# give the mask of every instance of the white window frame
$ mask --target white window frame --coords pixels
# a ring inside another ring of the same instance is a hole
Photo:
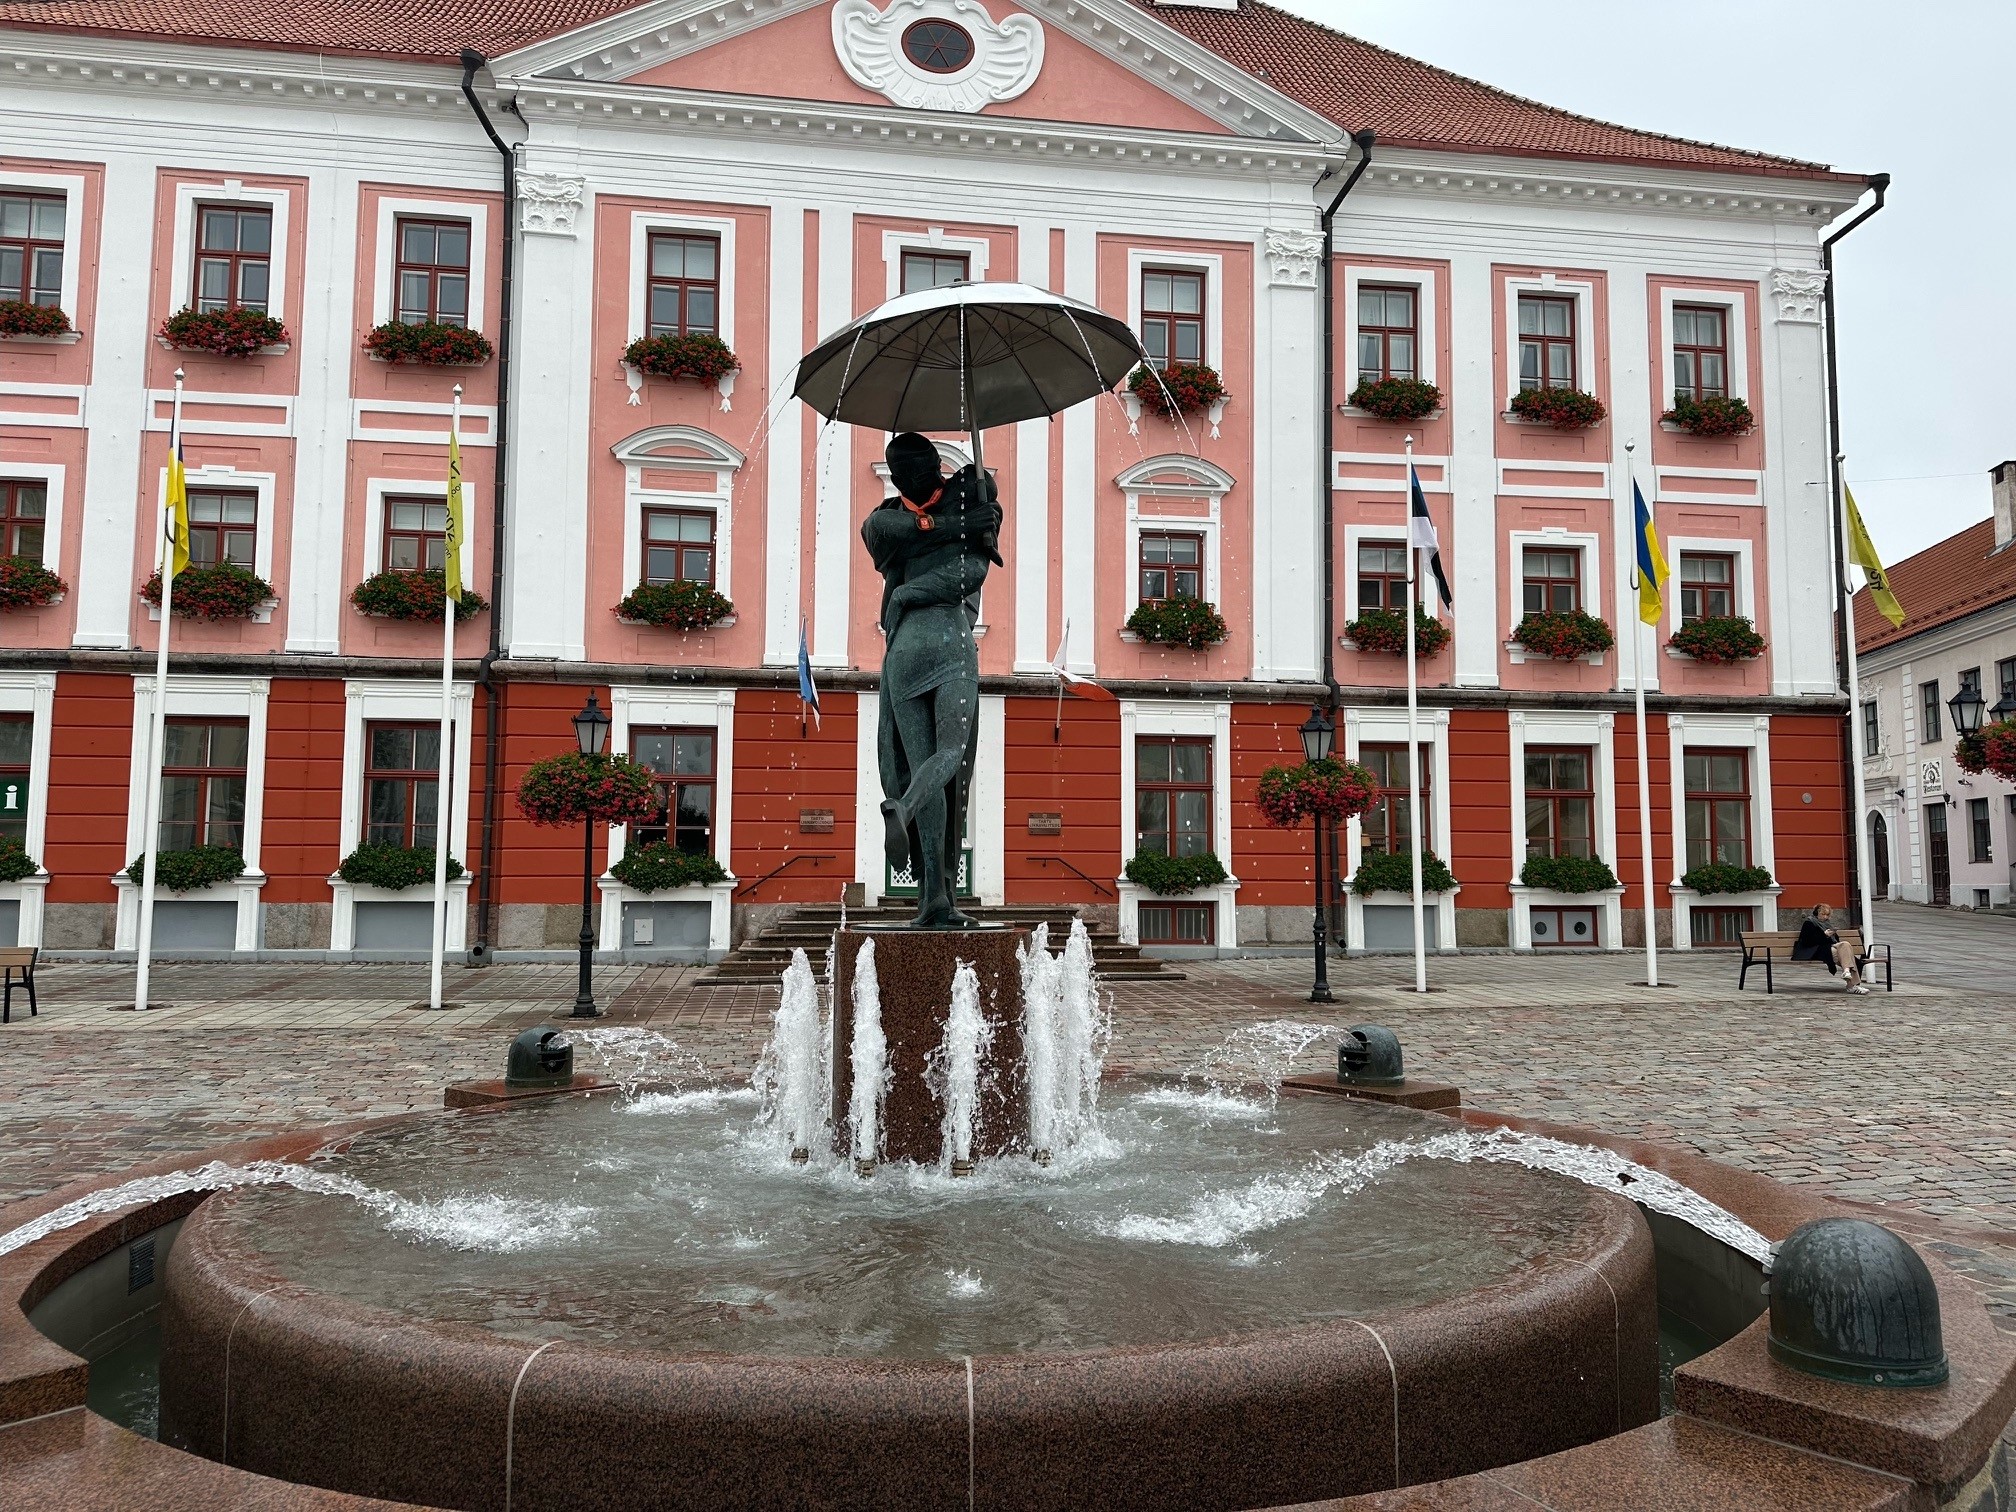
[[[61,550],[67,469],[64,464],[0,459],[0,481],[40,481],[45,486],[46,498],[41,564],[51,572],[62,573]]]
[[[396,318],[397,251],[396,224],[399,217],[467,221],[470,231],[468,329],[479,332],[484,330],[488,268],[488,204],[476,201],[395,197],[380,197],[374,231],[375,260],[371,323],[374,328]]]
[[[1417,295],[1417,372],[1422,382],[1437,383],[1438,313],[1436,306],[1436,275],[1434,270],[1411,267],[1384,267],[1374,264],[1347,264],[1345,271],[1344,367],[1349,379],[1344,391],[1348,394],[1360,381],[1358,362],[1359,321],[1357,316],[1360,286],[1367,283],[1380,286],[1413,286]]]
[[[1431,781],[1429,825],[1430,836],[1443,842],[1437,853],[1448,864],[1452,847],[1452,801],[1450,787],[1449,709],[1420,709],[1417,721],[1419,740],[1428,749]],[[1408,727],[1405,711],[1385,708],[1345,709],[1344,758],[1359,762],[1364,744],[1406,744]],[[1456,911],[1460,885],[1441,894],[1426,894],[1426,907],[1436,912],[1437,952],[1456,952]],[[1364,896],[1352,891],[1346,893],[1349,954],[1364,954]],[[1355,815],[1348,821],[1344,850],[1351,872],[1343,879],[1347,886],[1357,866],[1362,844],[1362,819]]]
[[[1206,276],[1204,309],[1205,329],[1204,362],[1222,375],[1224,368],[1224,260],[1222,255],[1182,249],[1150,247],[1129,247],[1128,252],[1128,316],[1130,328],[1138,335],[1143,324],[1142,275],[1150,267],[1203,272]]]
[[[733,481],[745,461],[744,453],[712,433],[693,426],[671,424],[636,433],[615,444],[610,451],[625,467],[623,562],[624,592],[642,581],[641,519],[645,505],[713,510],[715,515],[715,588],[733,598]],[[677,491],[646,488],[642,480],[645,470],[676,471],[713,476],[712,491]],[[702,454],[697,456],[661,456],[654,449],[669,446],[686,447]]]
[[[638,210],[631,213],[629,237],[629,264],[626,342],[644,335],[648,327],[649,241],[652,232],[713,237],[718,241],[716,334],[732,349],[735,335],[735,254],[737,222],[732,218],[700,216],[661,210]]]
[[[974,282],[986,281],[990,264],[991,243],[988,239],[948,235],[943,227],[933,226],[923,232],[907,231],[884,231],[882,238],[882,254],[885,267],[886,298],[895,298],[902,292],[902,254],[912,252],[935,255],[964,254],[968,260],[968,280]]]
[[[383,570],[385,510],[388,497],[419,497],[446,502],[447,483],[441,476],[429,479],[374,477],[367,478],[364,508],[364,527],[363,575],[367,578]],[[481,486],[464,479],[463,494],[465,527],[459,549],[462,578],[465,584],[474,584],[474,530],[468,527],[477,518],[481,505]]]
[[[674,727],[713,729],[715,738],[714,815],[713,857],[730,875],[726,882],[650,895],[624,886],[607,872],[627,852],[628,826],[609,827],[604,872],[597,883],[601,895],[598,950],[619,951],[630,948],[622,937],[623,904],[675,897],[704,898],[710,905],[708,954],[711,960],[730,949],[731,904],[736,882],[732,870],[735,689],[729,688],[679,688],[613,685],[610,690],[612,724],[608,749],[615,754],[631,754],[632,729]]]
[[[231,179],[209,183],[184,182],[176,184],[169,309],[171,314],[190,307],[193,302],[193,264],[196,240],[196,211],[199,204],[267,205],[271,210],[272,238],[269,259],[269,295],[266,313],[284,321],[288,304],[288,233],[291,190],[247,187],[241,180]]]
[[[1771,888],[1749,893],[1714,895],[1704,906],[1748,906],[1756,910],[1757,929],[1769,931],[1778,928],[1775,838],[1772,821],[1770,746],[1770,719],[1768,715],[1668,713],[1670,831],[1672,855],[1672,878],[1668,888],[1673,914],[1673,947],[1691,949],[1691,909],[1701,897],[1679,883],[1687,867],[1685,818],[1686,798],[1684,759],[1688,747],[1708,749],[1742,749],[1749,752],[1751,864],[1770,870],[1775,882]]]
[[[1215,604],[1219,601],[1222,581],[1222,520],[1224,499],[1237,483],[1225,470],[1195,457],[1169,453],[1140,462],[1123,470],[1114,480],[1125,497],[1126,614],[1130,616],[1140,603],[1139,547],[1142,529],[1198,534],[1204,537],[1202,599]],[[1201,496],[1207,503],[1206,515],[1157,513],[1157,502],[1166,498],[1196,499]],[[1162,481],[1158,475],[1181,474],[1179,482]]]
[[[1356,618],[1360,612],[1358,588],[1360,572],[1358,550],[1361,544],[1406,545],[1409,539],[1405,526],[1380,525],[1347,525],[1345,530],[1346,582],[1345,622]],[[1423,592],[1422,578],[1424,571],[1417,559],[1416,603],[1433,619],[1440,620],[1445,612],[1438,592]]]
[[[1591,749],[1596,853],[1615,872],[1619,864],[1615,784],[1614,716],[1607,712],[1572,710],[1514,710],[1508,715],[1511,804],[1509,815],[1513,949],[1532,951],[1531,907],[1592,907],[1599,915],[1598,949],[1620,950],[1623,885],[1597,893],[1565,894],[1529,887],[1517,880],[1526,860],[1524,762],[1527,746],[1581,746]]]
[[[273,581],[273,567],[277,474],[266,472],[245,472],[228,465],[209,464],[185,470],[185,489],[214,488],[256,492],[254,572],[270,585]],[[139,534],[142,540],[155,540],[154,532],[167,508],[168,469],[164,466],[159,469],[155,512],[151,520],[142,520]],[[252,622],[263,624],[271,622],[271,604],[251,615]],[[161,617],[160,605],[148,605],[148,619],[158,622]],[[149,559],[147,569],[150,573],[158,567],[158,547],[155,559]]]
[[[14,882],[0,884],[0,899],[17,902],[17,944],[24,946],[40,946],[42,938],[45,894],[50,878],[45,859],[47,805],[53,734],[53,708],[56,674],[51,672],[0,671],[0,713],[28,713],[32,722],[24,843],[28,854],[37,861],[37,874]]]
[[[1674,322],[1676,304],[1719,306],[1727,311],[1726,322],[1728,374],[1727,393],[1730,398],[1750,402],[1748,356],[1749,294],[1745,291],[1666,285],[1660,289],[1661,315],[1660,346],[1662,410],[1671,408],[1675,401],[1674,364]]]
[[[1748,538],[1726,537],[1677,536],[1661,539],[1672,568],[1665,604],[1663,631],[1669,636],[1681,628],[1680,561],[1684,554],[1706,554],[1727,555],[1735,557],[1733,592],[1736,614],[1756,622],[1756,606],[1753,544]],[[1669,649],[1669,655],[1680,656]]]
[[[1514,611],[1506,630],[1508,637],[1526,613],[1523,608],[1523,555],[1528,546],[1552,550],[1576,549],[1581,552],[1581,586],[1584,611],[1598,618],[1603,618],[1601,554],[1602,538],[1597,532],[1571,531],[1556,526],[1533,531],[1512,531],[1507,534],[1507,604]],[[1603,653],[1598,652],[1585,659],[1592,665],[1603,665]],[[1528,659],[1526,652],[1511,652],[1515,664]]]
[[[1121,772],[1121,851],[1117,881],[1119,897],[1119,929],[1124,943],[1139,944],[1139,907],[1142,901],[1161,901],[1124,877],[1124,866],[1134,853],[1138,839],[1128,839],[1136,822],[1137,738],[1141,736],[1206,737],[1212,741],[1214,851],[1227,873],[1225,883],[1185,895],[1188,900],[1215,907],[1214,936],[1216,952],[1227,955],[1237,953],[1236,895],[1240,884],[1234,873],[1231,788],[1231,703],[1122,700],[1120,704]]]
[[[0,170],[0,190],[15,190],[38,194],[61,193],[65,200],[62,277],[59,290],[60,307],[76,327],[85,325],[77,306],[80,297],[82,230],[86,181],[82,174],[55,174],[43,172]]]
[[[1520,391],[1518,305],[1521,293],[1573,298],[1575,305],[1575,351],[1579,390],[1597,395],[1595,364],[1596,353],[1594,307],[1595,283],[1589,280],[1564,279],[1550,273],[1537,276],[1503,275],[1505,336],[1503,408],[1509,412],[1510,400]]]

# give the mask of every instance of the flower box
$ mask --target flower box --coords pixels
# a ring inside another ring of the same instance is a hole
[[[1411,898],[1413,887],[1412,875],[1413,857],[1407,852],[1372,852],[1364,855],[1351,881],[1351,891],[1357,894],[1398,893]],[[1422,851],[1422,892],[1436,894],[1455,890],[1459,885],[1445,863],[1431,851]]]
[[[1529,654],[1556,660],[1577,660],[1606,652],[1615,645],[1614,636],[1606,622],[1584,611],[1527,614],[1512,631],[1512,643]]]
[[[172,598],[172,612],[178,616],[213,621],[256,618],[279,602],[275,590],[255,573],[229,562],[204,566],[190,566],[176,576]],[[140,588],[140,597],[158,610],[162,599],[161,573],[157,570]]]
[[[0,338],[42,340],[53,340],[75,335],[69,316],[59,308],[30,304],[15,300],[0,300]]]
[[[156,887],[177,893],[200,891],[238,878],[247,870],[240,850],[233,846],[202,846],[184,850],[159,852],[156,857]],[[145,853],[128,862],[126,875],[135,887],[144,885]]]
[[[1181,596],[1140,604],[1126,621],[1126,629],[1146,642],[1201,651],[1222,643],[1230,632],[1226,623],[1210,601]]]
[[[1359,651],[1404,655],[1406,650],[1406,623],[1403,611],[1392,609],[1368,609],[1344,626],[1344,634]],[[1449,627],[1417,606],[1415,610],[1415,653],[1418,658],[1433,656],[1446,647],[1452,634]]]
[[[1579,895],[1619,888],[1620,884],[1609,866],[1598,858],[1586,857],[1534,855],[1526,858],[1519,877],[1520,884],[1526,887],[1560,894]]]
[[[158,331],[158,339],[171,348],[239,359],[285,349],[290,337],[282,321],[264,312],[244,309],[202,311],[186,308],[164,319]]]
[[[1580,389],[1558,388],[1523,388],[1511,398],[1508,412],[1516,418],[1565,430],[1585,429],[1600,423],[1607,417],[1607,409],[1598,398]]]
[[[1374,775],[1363,765],[1328,756],[1318,761],[1270,767],[1260,777],[1255,801],[1269,823],[1282,828],[1296,827],[1306,818],[1317,817],[1340,823],[1366,811],[1379,796],[1380,788]]]
[[[641,583],[615,606],[613,612],[627,623],[692,632],[718,628],[732,621],[734,604],[708,584],[685,580],[661,584]]]
[[[18,556],[0,557],[0,612],[42,608],[59,602],[67,592],[66,582],[33,558]]]
[[[1710,395],[1705,397],[1680,399],[1661,416],[1662,423],[1683,432],[1700,437],[1739,437],[1747,434],[1754,428],[1755,418],[1746,401],[1740,398]]]
[[[1714,665],[1726,665],[1755,659],[1763,654],[1767,644],[1748,618],[1743,616],[1720,616],[1699,619],[1682,626],[1667,642],[1669,649],[1699,662]]]
[[[1216,853],[1207,851],[1175,858],[1160,852],[1140,851],[1128,861],[1124,870],[1125,879],[1159,896],[1175,896],[1222,885],[1229,879]]]
[[[1443,397],[1438,385],[1417,379],[1387,378],[1380,380],[1361,381],[1351,392],[1347,401],[1349,406],[1376,419],[1393,422],[1405,422],[1426,418],[1442,409]]]
[[[28,854],[22,842],[14,835],[0,835],[0,883],[13,883],[40,875],[40,869],[34,858]]]
[[[439,623],[443,617],[446,596],[445,575],[441,568],[416,571],[383,570],[359,583],[350,596],[354,607],[369,617]],[[468,620],[489,607],[483,596],[465,588],[455,610],[458,622]]]
[[[1710,863],[1690,869],[1679,878],[1680,886],[1703,896],[1757,893],[1773,888],[1775,884],[1769,869],[1761,866],[1741,867],[1724,863]]]
[[[1130,434],[1138,434],[1138,420],[1143,411],[1172,422],[1201,412],[1209,420],[1211,437],[1216,440],[1229,396],[1217,371],[1204,363],[1178,363],[1158,371],[1144,364],[1136,367],[1129,375],[1126,392],[1121,397],[1130,422]]]
[[[336,876],[355,887],[367,887],[398,893],[414,886],[433,884],[436,852],[433,847],[410,847],[367,841],[356,849],[338,865]],[[452,881],[462,877],[464,868],[451,854],[446,860],[446,879]]]
[[[636,892],[648,894],[685,888],[710,886],[728,881],[728,873],[712,855],[684,851],[666,842],[660,841],[627,849],[622,857],[610,867],[609,874],[614,880]]]
[[[377,361],[447,367],[475,367],[488,362],[494,353],[491,342],[479,332],[465,327],[435,322],[409,323],[393,320],[375,327],[364,339],[363,348]]]

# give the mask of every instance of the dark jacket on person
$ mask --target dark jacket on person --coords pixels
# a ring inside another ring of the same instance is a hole
[[[1791,959],[1825,961],[1831,974],[1838,973],[1839,965],[1834,956],[1834,949],[1840,940],[1839,932],[1809,916],[1804,920],[1791,952]]]

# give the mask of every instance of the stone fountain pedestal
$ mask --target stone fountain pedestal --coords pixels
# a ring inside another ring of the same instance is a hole
[[[936,1164],[941,1157],[943,1109],[926,1082],[926,1058],[942,1044],[956,969],[961,962],[971,965],[978,980],[981,1009],[994,1031],[983,1070],[973,1152],[977,1159],[1027,1147],[1021,1036],[1023,1001],[1017,951],[1028,939],[1025,930],[984,929],[917,931],[903,929],[843,930],[838,934],[833,1003],[833,1120],[837,1150],[847,1152],[847,1112],[852,1090],[853,978],[862,942],[873,938],[882,1023],[892,1072],[883,1112],[884,1159]]]

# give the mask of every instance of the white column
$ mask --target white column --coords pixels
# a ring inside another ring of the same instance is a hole
[[[1047,672],[1056,644],[1048,619],[1048,591],[1051,572],[1049,541],[1049,493],[1050,421],[1033,420],[1020,423],[1016,430],[1016,486],[1009,525],[1013,546],[1009,564],[1015,591],[1015,626],[1014,670],[1018,673]],[[1018,227],[1018,279],[1040,287],[1051,288],[1050,250],[1052,229],[1043,222],[1023,222]]]
[[[1447,316],[1451,335],[1451,361],[1445,391],[1450,397],[1452,438],[1450,467],[1453,549],[1444,560],[1451,560],[1456,685],[1471,687],[1497,686],[1500,648],[1508,627],[1499,606],[1498,573],[1501,534],[1497,518],[1495,437],[1497,412],[1505,401],[1495,363],[1490,257],[1482,253],[1459,253],[1451,259]]]
[[[1824,351],[1819,298],[1822,277],[1817,270],[1779,270],[1764,277],[1762,422],[1768,463],[1761,485],[1767,545],[1759,596],[1767,605],[1773,693],[1780,696],[1835,692],[1839,686],[1833,619],[1837,599],[1831,543],[1833,501],[1829,489]]]
[[[1094,404],[1082,404],[1065,411],[1061,419],[1063,472],[1062,531],[1071,549],[1060,552],[1063,613],[1073,626],[1069,651],[1069,669],[1086,674],[1096,673],[1098,650],[1119,628],[1098,623],[1096,604],[1096,507],[1100,481],[1096,476],[1096,417]],[[1097,244],[1093,228],[1086,224],[1065,227],[1064,294],[1097,304]]]
[[[1620,643],[1619,654],[1607,661],[1620,690],[1642,676],[1644,688],[1658,689],[1660,652],[1655,633],[1647,644],[1620,645],[1628,629],[1634,636],[1640,627],[1637,593],[1630,583],[1636,557],[1635,512],[1628,473],[1635,457],[1641,456],[1639,483],[1650,509],[1657,504],[1650,437],[1653,418],[1647,407],[1650,381],[1646,275],[1642,267],[1612,267],[1608,278],[1609,372],[1612,503],[1611,515],[1613,631]],[[1628,453],[1625,446],[1636,443],[1637,451]],[[1677,583],[1666,590],[1677,593]]]
[[[1321,382],[1320,233],[1302,225],[1264,230],[1255,279],[1254,449],[1251,481],[1245,497],[1252,514],[1251,552],[1253,676],[1260,679],[1317,680],[1321,675],[1322,636],[1336,632],[1321,623],[1322,496],[1315,477],[1324,405],[1332,401],[1318,392]],[[1324,489],[1329,487],[1330,462],[1323,459]]]
[[[1006,830],[1005,775],[1005,697],[983,694],[978,715],[978,742],[970,811],[976,817],[967,841],[974,854],[974,892],[985,906],[999,906],[1005,901],[1005,848]],[[869,826],[865,832],[872,836],[879,833],[879,826]]]
[[[349,381],[353,351],[354,254],[357,243],[358,189],[354,175],[318,168],[310,173],[305,208],[305,251],[300,276],[306,296],[301,302],[295,348],[302,354],[295,410],[294,473],[290,514],[291,551],[284,602],[288,652],[333,654],[340,649],[340,624],[348,585],[343,580],[350,416]]]
[[[793,401],[785,404],[770,429],[765,463],[767,509],[763,553],[766,564],[764,663],[788,666],[796,661],[802,598],[800,547],[803,494],[803,406]],[[802,355],[805,203],[783,199],[772,206],[768,290],[770,366],[774,386],[782,386]]]
[[[863,483],[852,471],[855,427],[822,421],[815,487],[814,603],[811,647],[813,663],[823,666],[847,666],[851,577],[854,561],[861,549],[854,527],[854,501]],[[817,330],[821,338],[844,325],[853,315],[853,214],[846,204],[830,203],[820,207]],[[784,412],[783,424],[797,425],[804,407],[793,399]]]

